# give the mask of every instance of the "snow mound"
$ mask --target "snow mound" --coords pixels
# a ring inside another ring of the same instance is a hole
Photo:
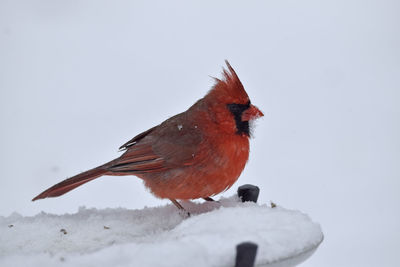
[[[319,225],[311,221],[309,217],[301,212],[288,210],[280,207],[273,208],[253,203],[241,203],[236,196],[216,202],[197,203],[193,202],[182,202],[183,206],[193,215],[185,219],[173,205],[137,210],[119,209],[92,209],[80,208],[76,214],[55,215],[42,213],[32,217],[25,217],[18,214],[13,214],[7,217],[0,217],[0,266],[144,266],[234,266],[236,244],[248,241],[258,244],[256,266],[277,266],[277,262],[285,260],[286,264],[281,266],[292,266],[299,263],[290,259],[297,258],[303,260],[309,256],[322,241],[323,235]]]

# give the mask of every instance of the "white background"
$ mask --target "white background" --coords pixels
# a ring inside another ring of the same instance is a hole
[[[140,208],[168,203],[153,197],[136,177],[102,177],[60,198],[31,202],[31,198],[53,184],[118,156],[117,148],[135,135],[186,109],[205,94],[213,83],[208,75],[219,77],[226,58],[236,70],[253,102],[265,113],[265,117],[258,121],[251,147],[250,161],[238,182],[224,196],[231,196],[239,185],[247,183],[258,184],[261,188],[260,203],[273,201],[287,208],[302,210],[322,225],[325,235],[324,243],[313,257],[302,266],[399,266],[398,251],[400,244],[400,161],[400,28],[400,1],[287,1],[200,1],[193,3],[178,1],[0,1],[0,215],[7,216],[13,212],[31,216],[41,211],[55,213],[76,212],[79,206]]]

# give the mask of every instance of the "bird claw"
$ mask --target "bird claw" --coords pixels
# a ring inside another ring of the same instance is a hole
[[[187,218],[191,216],[191,214],[183,208],[184,207],[180,204],[179,203],[176,199],[170,199],[171,202],[179,209],[179,213],[185,218]]]
[[[185,210],[179,210],[180,215],[184,218],[182,219],[186,219],[190,217],[191,217],[191,216],[190,212],[189,212]]]

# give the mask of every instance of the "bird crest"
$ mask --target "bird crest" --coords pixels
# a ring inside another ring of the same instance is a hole
[[[209,92],[210,97],[218,99],[220,102],[227,103],[247,104],[249,102],[249,98],[240,80],[235,71],[227,60],[225,60],[226,66],[227,64],[227,69],[224,68],[222,74],[223,75],[222,79],[213,78],[216,82],[215,84]]]

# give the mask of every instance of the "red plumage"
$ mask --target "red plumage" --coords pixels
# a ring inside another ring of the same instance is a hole
[[[249,121],[263,116],[262,112],[252,105],[246,92],[236,73],[227,61],[228,70],[223,70],[223,79],[216,79],[216,83],[206,96],[199,100],[186,111],[170,118],[158,125],[138,135],[119,148],[125,151],[120,157],[94,169],[82,173],[58,183],[37,196],[32,200],[59,196],[87,182],[104,175],[118,176],[129,175],[134,175],[142,179],[147,187],[158,197],[171,199],[177,206],[181,208],[175,199],[191,199],[202,198],[206,199],[231,187],[238,178],[244,168],[249,156]]]

